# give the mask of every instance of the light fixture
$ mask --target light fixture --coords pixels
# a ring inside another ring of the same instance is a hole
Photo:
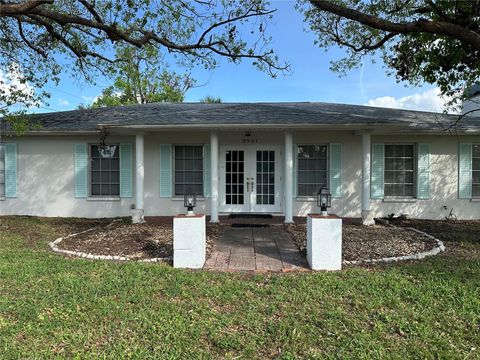
[[[321,188],[317,195],[317,206],[320,207],[322,217],[328,215],[327,208],[331,207],[331,195],[328,188]]]
[[[194,216],[195,214],[193,210],[196,205],[196,195],[191,193],[188,193],[184,195],[184,205],[187,209],[186,217],[187,216]]]

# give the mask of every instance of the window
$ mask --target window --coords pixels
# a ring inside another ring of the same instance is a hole
[[[203,145],[178,145],[174,147],[174,167],[175,171],[174,176],[174,194],[177,196],[183,195],[192,192],[196,195],[203,195]]]
[[[409,145],[385,145],[385,168],[384,181],[385,185],[384,192],[384,196],[397,197],[414,197],[414,180],[415,146],[411,144]]]
[[[328,187],[328,145],[298,145],[297,162],[298,173],[297,186],[297,195],[312,197],[316,196],[320,189],[324,187]]]
[[[5,145],[1,143],[0,144],[0,197],[5,197]]]
[[[472,196],[475,197],[480,197],[480,144],[474,144],[472,147]]]
[[[119,145],[106,145],[108,146],[90,145],[90,192],[91,196],[119,196],[120,188],[119,153]]]

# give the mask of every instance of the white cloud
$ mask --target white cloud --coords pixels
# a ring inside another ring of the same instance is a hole
[[[433,89],[403,97],[397,98],[390,96],[386,96],[368,100],[369,101],[363,105],[377,107],[396,108],[401,109],[436,112],[442,113],[445,109],[447,104],[450,99],[441,96],[439,88],[433,88]]]
[[[9,71],[7,72],[0,69],[0,94],[6,99],[11,99],[16,98],[17,103],[22,103],[29,108],[38,105],[39,103],[33,100],[35,93],[33,87],[28,84],[29,83],[25,81],[24,77],[19,68],[16,64],[11,64],[9,67]]]
[[[59,98],[58,101],[59,105],[64,106],[69,106],[70,104],[70,102],[69,101],[65,99]]]
[[[85,96],[82,95],[81,98],[86,101],[90,103],[94,102],[95,101],[97,97]]]

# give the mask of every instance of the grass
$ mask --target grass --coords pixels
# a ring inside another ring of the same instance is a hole
[[[232,274],[177,270],[165,265],[133,263],[117,263],[65,258],[47,251],[47,241],[88,224],[69,219],[58,220],[20,217],[2,217],[0,223],[0,358],[49,358],[53,357],[104,358],[274,358],[289,359],[301,357],[322,358],[478,358],[480,353],[480,257],[477,253],[460,261],[454,256],[447,254],[420,262],[413,262],[373,268],[354,268],[334,273],[298,273],[260,275]]]

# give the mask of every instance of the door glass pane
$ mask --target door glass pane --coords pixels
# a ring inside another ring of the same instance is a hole
[[[244,204],[243,190],[244,190],[243,184],[244,174],[244,150],[231,150],[226,152],[226,171],[225,192],[226,196],[225,199],[227,205],[235,204],[242,205]]]
[[[257,151],[256,157],[257,181],[256,187],[257,193],[256,200],[258,205],[274,205],[275,184],[274,167],[275,155],[275,151]]]

